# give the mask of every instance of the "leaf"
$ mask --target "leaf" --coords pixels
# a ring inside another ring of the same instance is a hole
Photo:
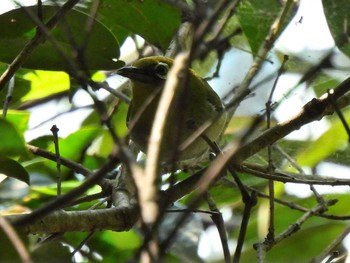
[[[20,102],[22,97],[27,94],[30,90],[30,83],[29,81],[24,79],[23,76],[23,69],[16,71],[16,73],[14,79],[14,89],[11,95],[10,103],[11,104],[9,105],[14,107]],[[1,89],[0,94],[0,101],[5,101],[5,100],[8,95],[8,89]],[[6,70],[7,66],[4,64],[0,62],[0,74],[1,74]]]
[[[0,156],[0,174],[5,174],[6,176],[14,178],[24,182],[29,185],[30,183],[29,175],[28,173],[23,167],[20,163],[12,159],[6,157]]]
[[[68,73],[63,72],[49,71],[36,70],[27,73],[23,75],[23,79],[30,81],[30,91],[22,99],[23,101],[36,99],[40,98],[56,93],[63,91],[68,91],[70,87],[70,82]]]
[[[51,32],[51,35],[59,46],[64,51],[65,57],[71,61],[76,61],[77,48],[85,48],[83,60],[79,57],[79,61],[84,63],[87,68],[91,70],[108,69],[116,69],[123,65],[121,62],[114,62],[113,59],[119,58],[119,44],[111,32],[99,22],[95,20],[90,33],[86,32],[87,24],[93,19],[86,14],[75,10],[70,10],[68,13]],[[36,26],[24,10],[24,8],[18,8],[5,13],[0,16],[0,61],[10,64],[23,48],[36,34]],[[46,41],[38,46],[24,63],[23,67],[33,69],[54,70],[63,71],[70,70],[66,59],[58,51],[50,41]],[[47,22],[52,15],[57,11],[57,6],[43,6],[44,22]],[[38,11],[36,6],[26,7],[28,11],[34,14]]]
[[[237,11],[237,15],[243,31],[246,37],[251,48],[253,54],[256,54],[263,43],[272,25],[278,16],[282,7],[279,1],[271,0],[267,0],[263,1],[259,0],[247,0],[241,2]],[[289,22],[289,19],[286,19],[284,26]]]
[[[30,117],[30,113],[26,111],[13,110],[9,110],[7,111],[6,120],[9,122],[14,126],[19,134],[23,134],[27,131],[28,127],[29,117]],[[1,114],[3,113],[0,110]]]
[[[350,7],[350,2],[347,0],[323,0],[322,2],[326,19],[331,33],[338,48],[342,51],[348,56],[350,56],[350,47],[349,38],[350,30],[348,25],[350,17],[349,13]]]
[[[181,14],[179,10],[161,0],[149,0],[145,1],[133,0],[103,0],[98,13],[98,19],[116,35],[122,31],[128,31],[141,36],[148,41],[164,50],[168,47],[173,35],[181,24]]]
[[[24,142],[24,140],[23,136],[21,136],[17,130],[10,122],[3,119],[0,119],[0,129],[1,133],[0,148],[0,155],[3,156],[16,156],[25,155],[27,154]]]
[[[310,144],[308,148],[307,148],[296,156],[297,163],[301,166],[314,167],[318,163],[326,158],[336,151],[345,148],[348,144],[348,136],[346,132],[344,127],[339,118],[337,118],[331,123],[331,127],[321,136],[314,142]],[[344,116],[348,124],[350,121],[350,110],[344,112]]]

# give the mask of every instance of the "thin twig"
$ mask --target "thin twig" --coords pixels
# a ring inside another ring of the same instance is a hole
[[[250,93],[249,87],[255,77],[261,68],[269,51],[271,50],[276,40],[282,31],[282,26],[291,10],[294,10],[296,5],[298,1],[288,0],[285,4],[280,14],[271,27],[269,32],[264,42],[258,51],[252,64],[248,72],[238,88],[235,91],[235,97],[229,102],[227,107],[230,109],[229,113],[233,114],[236,109],[241,101]]]
[[[311,260],[310,263],[318,263],[323,261],[327,256],[331,254],[331,252],[335,250],[336,248],[344,239],[350,232],[350,226],[347,226],[342,233],[329,244],[319,255]]]
[[[259,253],[265,253],[272,248],[272,247],[293,234],[299,231],[300,230],[302,225],[311,217],[318,213],[322,213],[323,212],[330,206],[334,205],[337,201],[333,199],[327,201],[326,200],[324,204],[318,204],[307,212],[294,223],[290,225],[290,226],[277,236],[275,238],[273,242],[269,242],[269,240],[265,240],[264,242],[255,244],[254,247],[258,252]]]
[[[274,239],[274,225],[275,221],[274,214],[275,207],[274,206],[274,198],[275,200],[274,191],[274,182],[273,180],[269,180],[268,186],[269,190],[269,222],[268,233],[266,238],[269,240],[273,241]],[[267,130],[271,127],[272,101],[274,93],[276,89],[278,80],[283,73],[285,69],[285,65],[288,60],[288,56],[284,56],[283,62],[282,63],[278,71],[277,77],[276,77],[274,82],[268,99],[266,103]],[[272,156],[272,144],[268,146],[268,169],[269,173],[272,173],[275,168],[273,163]]]
[[[53,133],[53,137],[55,148],[56,161],[57,175],[56,174],[57,181],[57,196],[60,196],[61,194],[61,182],[62,178],[61,169],[61,160],[60,156],[59,145],[58,132],[59,130],[56,125],[53,125],[51,129],[52,135]]]
[[[3,118],[6,118],[7,113],[10,101],[11,101],[13,92],[14,90],[15,81],[15,77],[14,76],[9,80],[8,85],[8,90],[6,96],[6,97],[3,103],[3,107],[2,114]]]
[[[348,124],[344,116],[340,110],[336,102],[333,98],[332,93],[333,95],[333,90],[328,90],[327,92],[330,99],[330,103],[331,103],[334,109],[342,123],[344,128],[345,129],[348,136],[348,142],[350,142],[350,129]]]
[[[229,251],[227,235],[224,221],[222,215],[216,205],[215,202],[209,192],[207,192],[205,196],[206,199],[209,207],[212,213],[211,216],[212,220],[216,226],[217,230],[218,230],[223,250],[224,257],[225,261],[225,263],[230,263],[230,251]]]
[[[67,193],[58,197],[50,202],[47,203],[41,207],[33,211],[29,214],[23,216],[13,222],[13,224],[17,226],[26,225],[30,224],[35,221],[42,217],[47,215],[52,212],[58,209],[63,207],[66,203],[70,202],[78,197],[93,186],[93,185],[97,184],[102,180],[105,175],[115,167],[115,163],[119,160],[118,155],[119,157],[119,149],[115,146],[108,159],[100,169],[93,173],[79,186]]]
[[[235,252],[233,258],[233,263],[239,263],[241,254],[242,252],[243,245],[244,243],[249,221],[252,208],[256,205],[257,201],[257,196],[255,191],[252,191],[252,192],[248,199],[244,200],[244,204],[245,204],[239,234],[237,241],[237,244]]]

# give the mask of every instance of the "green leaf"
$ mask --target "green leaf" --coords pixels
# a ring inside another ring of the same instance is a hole
[[[320,73],[313,82],[312,85],[314,90],[317,97],[319,97],[324,94],[328,91],[330,87],[337,87],[340,83],[340,81],[328,75],[324,74]]]
[[[87,68],[91,70],[108,69],[116,69],[123,65],[121,62],[114,62],[113,59],[119,58],[119,44],[113,35],[107,28],[97,21],[93,20],[94,23],[90,33],[85,31],[92,18],[86,14],[72,9],[51,32],[51,35],[59,46],[64,51],[65,57],[71,61],[76,61],[77,48],[85,48],[83,56],[83,62],[79,57],[79,61],[84,63]],[[26,13],[23,8],[19,8],[0,15],[0,61],[7,63],[11,63],[18,54],[36,33],[36,26]],[[24,63],[24,68],[64,71],[70,70],[67,62],[50,41],[46,41],[38,46]],[[54,15],[57,10],[57,6],[43,6],[44,23],[46,22]],[[36,14],[37,10],[36,6],[27,7],[29,12]]]
[[[159,47],[163,50],[167,49],[174,34],[180,25],[181,21],[181,14],[179,10],[161,0],[149,0],[145,1],[133,0],[103,0],[98,13],[98,19],[116,35],[123,31],[127,31],[141,36],[149,42]]]
[[[21,98],[25,96],[30,90],[30,83],[29,81],[24,79],[22,74],[24,70],[22,69],[16,72],[14,80],[14,89],[11,95],[10,103],[10,107],[13,106],[17,105],[21,100]],[[0,101],[5,101],[5,100],[8,95],[8,89],[1,89],[0,94]],[[1,74],[7,69],[6,65],[0,62],[0,74]]]
[[[7,111],[6,120],[9,122],[14,126],[19,134],[23,134],[27,131],[30,114],[30,113],[26,111],[10,110],[9,110]]]
[[[338,48],[342,51],[347,55],[350,56],[350,44],[348,39],[349,33],[349,27],[346,27],[348,24],[350,16],[349,17],[350,6],[350,2],[347,0],[322,0],[325,15],[330,31]]]
[[[48,71],[35,70],[24,74],[23,79],[30,81],[30,90],[22,99],[23,101],[27,100],[31,100],[40,98],[56,93],[63,91],[68,91],[70,87],[70,82],[68,74],[64,72]]]
[[[23,136],[18,132],[18,131],[10,122],[3,119],[0,119],[0,129],[1,133],[0,150],[0,155],[5,156],[14,156],[27,155],[27,151],[26,150]]]
[[[310,144],[308,148],[307,148],[296,156],[297,163],[302,166],[314,167],[318,163],[329,156],[333,153],[338,150],[345,149],[348,144],[348,135],[346,132],[344,127],[339,118],[337,118],[332,121],[331,126],[327,131],[314,142]],[[344,116],[348,124],[350,121],[350,110],[344,112]]]
[[[259,0],[246,0],[241,2],[237,11],[237,15],[241,26],[251,48],[253,54],[256,54],[263,43],[272,25],[278,16],[281,10],[281,5],[279,1],[271,0],[267,0],[263,1]],[[286,19],[284,24],[285,26],[290,19]]]
[[[28,172],[25,170],[21,164],[14,160],[3,156],[0,156],[0,174],[5,174],[6,176],[14,178],[26,183],[29,185],[30,184],[30,180]]]

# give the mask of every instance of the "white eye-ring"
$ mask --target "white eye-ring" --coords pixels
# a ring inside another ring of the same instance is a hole
[[[160,79],[164,79],[165,80],[167,76],[168,70],[169,72],[169,68],[168,64],[160,62],[156,65],[155,70],[155,72],[156,76],[160,78]]]

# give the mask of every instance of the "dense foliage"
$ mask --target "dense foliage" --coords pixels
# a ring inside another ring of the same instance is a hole
[[[89,1],[67,0],[46,2],[27,7],[17,7],[0,15],[0,96],[2,103],[0,154],[0,207],[2,216],[0,220],[1,262],[119,262],[161,259],[165,262],[256,262],[320,262],[326,258],[346,255],[346,248],[342,242],[349,231],[349,177],[340,177],[340,171],[349,172],[349,100],[350,80],[336,77],[333,72],[350,70],[336,65],[339,53],[350,57],[349,28],[350,1],[346,0],[323,0],[324,13],[336,46],[324,52],[311,62],[305,58],[314,53],[285,54],[275,49],[275,44],[287,26],[297,26],[310,17],[296,17],[299,1],[251,0],[196,1],[148,0],[111,0]],[[114,71],[140,57],[152,55],[166,55],[175,57],[188,51],[192,67],[203,77],[212,77],[228,90],[218,92],[226,95],[227,110],[233,114],[223,138],[218,144],[225,151],[211,160],[169,175],[159,176],[155,201],[159,215],[146,224],[139,211],[143,209],[142,191],[150,185],[142,181],[148,170],[135,163],[137,151],[129,142],[126,122],[130,91],[123,81],[114,75]],[[298,76],[298,80],[282,92],[277,91],[284,76]],[[308,131],[307,136],[295,138],[289,135],[300,129]],[[201,258],[197,252],[200,239],[212,245],[201,250]],[[239,71],[243,73],[232,82],[224,78]],[[287,104],[299,96],[305,104]],[[256,102],[259,109],[253,114],[247,114]],[[320,130],[311,126],[315,121],[323,125]],[[231,52],[241,52],[244,56],[234,58]],[[256,95],[260,99],[260,103],[249,100]],[[332,190],[322,191],[324,186],[333,186]],[[263,70],[275,64],[271,72]],[[284,114],[274,114],[284,108]]]

